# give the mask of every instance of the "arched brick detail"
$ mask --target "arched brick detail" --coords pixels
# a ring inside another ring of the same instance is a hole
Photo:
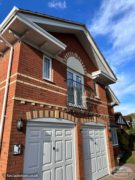
[[[65,112],[64,112],[57,110],[40,110],[38,111],[32,111],[26,112],[26,119],[29,120],[39,118],[62,118],[73,122],[77,122],[79,119],[73,116],[72,115]]]
[[[79,61],[82,65],[86,76],[87,73],[86,68],[82,60],[78,55],[77,53],[71,52],[67,52],[64,58],[64,61],[66,64],[69,57],[74,57],[79,60]]]
[[[44,110],[32,111],[26,112],[26,120],[29,120],[39,118],[60,118],[74,122],[77,122],[75,123],[79,122],[83,123],[92,122],[96,122],[96,119],[94,117],[84,118],[79,118],[72,115],[68,113],[58,110],[53,110],[49,109],[51,110]]]

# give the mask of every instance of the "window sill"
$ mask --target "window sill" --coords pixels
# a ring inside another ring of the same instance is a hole
[[[43,78],[43,81],[45,81],[52,84],[57,84],[53,81],[45,78]]]
[[[97,100],[101,100],[99,96],[95,96],[96,101]]]

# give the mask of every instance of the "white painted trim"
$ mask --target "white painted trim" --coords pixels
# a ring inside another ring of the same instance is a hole
[[[74,138],[73,136],[74,140],[73,138],[74,144],[74,170],[75,168],[74,177],[75,175],[74,179],[77,180],[77,161],[76,148],[77,150],[76,143],[76,129],[75,128],[77,127],[74,127]]]
[[[107,129],[104,129],[104,131],[105,143],[106,153],[107,161],[108,173],[111,174],[110,168],[109,157],[109,149],[107,141],[107,137],[106,133]]]
[[[15,15],[19,10],[15,5],[13,8],[4,20],[0,25],[0,31],[4,30],[3,29],[4,27],[5,29],[5,27],[9,22],[12,18],[12,17],[16,16]]]
[[[58,46],[62,49],[65,50],[66,49],[66,45],[57,39],[49,33],[41,28],[36,24],[29,21],[27,20],[29,19],[26,19],[22,16],[21,15],[17,15],[17,19],[29,26],[29,27],[33,29],[44,37],[48,39],[52,42]]]
[[[93,127],[103,128],[107,127],[103,124],[101,123],[89,122],[91,123],[87,123],[81,124],[85,127]]]
[[[84,98],[83,99],[84,91],[84,76],[81,74],[69,68],[68,67],[67,72],[69,72],[73,74],[73,81],[76,81],[76,75],[80,77],[82,81],[81,85],[82,83],[82,105],[78,105],[77,102],[76,92],[74,89],[74,104],[70,103],[68,104],[71,106],[73,106],[81,108],[86,108]],[[67,94],[68,96],[68,91]]]
[[[109,91],[110,95],[114,101],[109,104],[112,106],[121,104],[120,103],[120,102],[114,93],[112,89],[108,86],[105,88]]]
[[[99,70],[92,73],[92,79],[95,79],[101,75],[105,76],[105,77],[113,82],[117,82],[115,80],[106,74],[103,72],[103,71]]]
[[[64,106],[63,106],[55,104],[51,104],[41,101],[43,102],[30,99],[27,99],[19,97],[12,97],[12,100],[22,101],[26,101],[26,102],[39,104],[51,106],[56,106],[61,108],[65,108],[65,109],[68,107]]]
[[[13,58],[14,48],[4,37],[3,38],[0,32],[0,36],[3,40],[9,47],[10,49],[9,60],[7,70],[6,80],[5,89],[3,101],[1,114],[0,127],[0,149],[2,145],[3,130],[4,128],[5,119],[7,104],[8,95],[10,80],[11,71]]]
[[[71,125],[75,125],[77,123],[71,122],[73,121],[66,120],[62,118],[37,118],[35,119],[28,120],[28,123],[37,123],[35,124],[40,123],[41,123],[41,127],[42,125],[42,123],[48,123],[52,125],[55,124],[56,127],[56,124],[63,125],[65,124],[65,126]]]

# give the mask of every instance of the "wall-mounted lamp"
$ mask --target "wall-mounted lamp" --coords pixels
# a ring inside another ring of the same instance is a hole
[[[17,120],[17,130],[21,131],[23,129],[24,123],[21,117]]]

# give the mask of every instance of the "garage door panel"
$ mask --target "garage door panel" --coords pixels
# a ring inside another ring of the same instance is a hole
[[[56,180],[63,180],[63,167],[59,167],[55,169],[55,174]],[[45,178],[45,180],[46,180],[46,179]]]
[[[107,160],[105,155],[103,156],[102,157],[102,164],[104,169],[107,168]]]
[[[56,163],[62,161],[63,159],[63,142],[61,141],[56,141],[55,144],[55,151],[54,149],[55,153],[55,161]]]
[[[90,147],[89,147],[88,151],[89,149],[90,154],[88,154],[92,157],[95,156],[95,146],[94,148],[95,145],[94,138],[89,137],[91,138],[90,139],[88,143]]]
[[[84,149],[84,153],[85,171],[85,180],[95,180],[102,177],[103,176],[108,174],[107,161],[106,147],[105,140],[105,132],[103,128],[99,128],[95,126],[91,127],[93,126],[89,127],[88,126],[85,128],[83,128],[83,135]]]
[[[100,171],[102,168],[102,157],[98,156],[100,157],[97,157],[97,171]]]
[[[29,142],[28,152],[26,156],[27,162],[25,165],[25,169],[24,169],[27,174],[28,172],[28,174],[32,172],[37,173],[39,168],[40,157],[38,153],[40,150],[40,143],[31,142],[30,144]],[[32,152],[32,156],[35,157],[31,159],[31,154]]]
[[[43,132],[45,134],[43,134],[45,138],[51,137],[50,138],[52,137],[52,132],[53,134],[52,130],[48,130],[44,129]]]
[[[71,160],[73,158],[72,155],[72,149],[73,149],[72,145],[72,141],[70,140],[66,140],[66,144],[65,142],[66,146],[66,160]]]
[[[68,165],[66,167],[66,179],[64,180],[73,180],[73,168],[72,164]]]
[[[43,179],[48,180],[52,180],[52,171],[51,170],[47,170],[43,172]]]
[[[52,142],[44,142],[43,147],[43,165],[47,165],[46,166],[51,164],[52,162]]]
[[[41,134],[39,128],[38,130],[36,129],[32,129],[28,132],[29,134],[28,135],[29,139],[32,139],[37,138],[35,139],[40,138]]]
[[[24,173],[31,174],[35,173],[39,175],[39,176],[38,180],[75,180],[75,176],[74,171],[75,173],[74,164],[74,152],[73,139],[74,141],[73,132],[73,128],[64,127],[64,126],[58,128],[53,126],[53,127],[45,127],[45,123],[43,126],[37,127],[27,127],[25,151]],[[31,180],[36,180],[35,178],[31,178]],[[24,178],[24,180],[28,179]]]
[[[96,158],[92,158],[91,161],[90,165],[91,169],[91,172],[94,173],[96,172],[96,168],[97,164],[96,162]]]
[[[62,130],[55,130],[55,136],[58,137],[62,137],[63,135],[63,134]]]
[[[72,131],[70,130],[65,130],[65,136],[72,137]]]

